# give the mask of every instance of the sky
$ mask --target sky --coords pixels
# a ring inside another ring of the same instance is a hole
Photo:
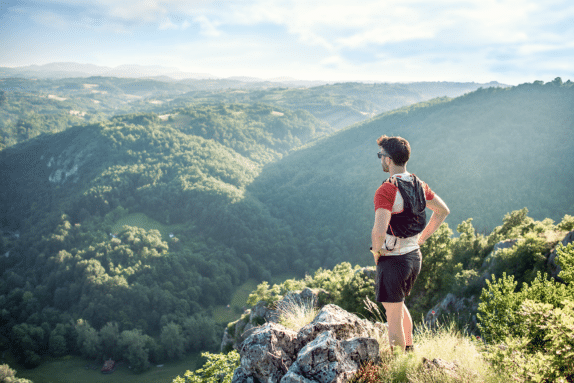
[[[111,67],[129,64],[158,65],[193,73],[207,73],[217,77],[246,76],[267,79],[286,77],[303,80],[401,82],[426,81],[488,82],[493,81],[513,85],[540,80],[547,82],[559,77],[574,80],[574,1],[570,0],[331,0],[327,1],[295,0],[0,0],[0,66],[11,67],[45,64],[55,62],[73,62]]]

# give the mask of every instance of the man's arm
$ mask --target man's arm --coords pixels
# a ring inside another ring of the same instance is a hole
[[[372,251],[384,250],[380,252],[383,253],[387,250],[382,249],[386,238],[386,233],[391,217],[391,213],[388,209],[380,208],[375,211],[375,220],[374,225],[372,231]],[[374,255],[375,259],[375,263],[378,263],[379,256]]]
[[[418,244],[420,245],[423,243],[438,229],[445,219],[450,213],[449,209],[445,203],[439,196],[435,194],[433,199],[427,201],[427,207],[433,211],[433,212],[429,221],[419,238]]]

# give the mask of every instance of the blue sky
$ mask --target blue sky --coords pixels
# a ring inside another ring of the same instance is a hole
[[[550,81],[557,77],[574,80],[574,2],[570,0],[413,0],[314,1],[310,0],[140,0],[0,0],[0,65],[9,67],[70,61],[112,67],[126,64],[159,65],[196,73],[208,73],[218,77],[249,76],[264,78],[290,77],[303,80],[404,82],[415,81],[467,81],[518,84],[537,80]]]

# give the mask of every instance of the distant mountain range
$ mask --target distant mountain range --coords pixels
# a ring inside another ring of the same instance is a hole
[[[190,80],[223,79],[239,81],[245,83],[271,82],[290,87],[310,87],[336,83],[336,81],[308,80],[300,80],[286,76],[266,79],[244,76],[234,76],[225,78],[206,73],[185,72],[175,67],[151,66],[132,64],[127,64],[114,67],[99,66],[92,64],[84,64],[72,62],[58,62],[41,65],[34,65],[10,68],[6,67],[0,67],[0,78],[16,77],[53,79],[96,76],[126,78],[150,78],[162,80]],[[494,81],[484,85],[489,87],[508,86]]]
[[[167,77],[178,80],[181,79],[212,79],[217,77],[204,73],[196,73],[184,72],[175,67],[147,66],[134,64],[122,65],[115,67],[110,67],[70,62],[60,62],[41,65],[34,65],[12,68],[0,67],[0,76],[5,77],[19,76],[30,77],[53,78],[87,77],[94,76],[135,78],[150,77]]]
[[[203,73],[185,72],[175,67],[151,66],[132,64],[121,65],[116,67],[99,66],[92,64],[84,64],[72,62],[58,62],[41,65],[34,65],[10,68],[6,67],[0,67],[0,78],[13,77],[28,77],[51,79],[87,77],[93,76],[127,78],[150,78],[166,80],[178,80],[191,79],[195,80],[218,79],[224,79],[208,73]],[[238,76],[234,76],[226,79],[244,82],[275,82],[291,86],[315,86],[331,83],[327,81],[311,81],[299,80],[289,77],[282,77],[270,79],[263,79],[254,77]]]

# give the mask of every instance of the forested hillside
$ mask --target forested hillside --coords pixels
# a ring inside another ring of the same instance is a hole
[[[74,125],[103,121],[112,116],[130,113],[156,113],[161,116],[171,112],[174,108],[185,108],[191,105],[207,103],[263,103],[293,110],[306,110],[336,130],[386,111],[439,96],[455,97],[472,91],[484,85],[475,83],[451,83],[369,84],[349,83],[317,86],[310,88],[266,81],[252,82],[234,79],[174,80],[167,78],[158,79],[101,77],[50,79],[3,77],[9,75],[0,69],[0,150],[44,133],[60,132]]]
[[[22,363],[31,366],[38,364],[43,353],[60,355],[74,351],[90,357],[110,355],[127,358],[138,369],[143,369],[152,361],[180,356],[187,350],[212,349],[218,345],[221,330],[206,314],[215,304],[227,304],[234,289],[249,277],[266,279],[288,265],[288,258],[300,258],[288,227],[274,219],[245,190],[265,164],[278,159],[292,149],[323,133],[329,127],[304,111],[292,111],[264,105],[207,105],[174,110],[165,122],[154,114],[117,116],[106,122],[74,127],[55,135],[44,135],[0,152],[0,176],[6,186],[0,192],[2,228],[13,235],[2,236],[0,265],[4,271],[0,286],[2,313],[2,332],[10,341],[12,350]],[[120,223],[135,213],[156,221],[157,229],[143,229],[137,225],[121,227]],[[110,350],[96,347],[98,337],[105,337],[108,330],[115,334]],[[137,350],[115,347],[134,338]]]
[[[411,142],[412,156],[407,169],[424,179],[447,203],[451,211],[447,221],[452,228],[471,217],[478,232],[490,232],[500,221],[505,213],[527,207],[534,219],[553,218],[556,222],[574,211],[574,194],[570,189],[574,181],[574,142],[570,136],[574,126],[574,88],[571,82],[564,84],[558,79],[550,84],[534,83],[506,89],[491,88],[483,89],[455,99],[439,99],[390,112],[349,128],[298,151],[279,162],[268,165],[248,190],[267,206],[272,215],[286,222],[292,229],[302,245],[301,253],[308,254],[300,268],[330,267],[344,260],[361,263],[370,259],[367,252],[374,215],[373,208],[374,192],[386,176],[376,155],[378,149],[376,138],[383,134],[404,136]]]

